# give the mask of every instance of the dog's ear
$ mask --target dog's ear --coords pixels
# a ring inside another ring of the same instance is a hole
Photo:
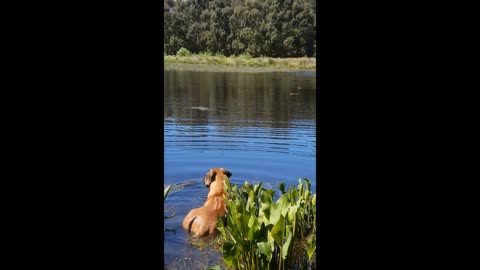
[[[222,168],[224,174],[227,175],[228,178],[230,178],[232,174],[227,170],[226,170]]]
[[[207,187],[209,187],[212,181],[213,182],[215,179],[216,173],[217,172],[212,169],[210,169],[207,173],[205,177],[204,178],[204,185]]]

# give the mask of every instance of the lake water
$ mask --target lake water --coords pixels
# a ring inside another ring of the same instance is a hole
[[[278,190],[278,184],[283,181],[287,186],[298,185],[298,178],[308,178],[312,184],[312,192],[316,192],[316,71],[264,72],[260,69],[248,70],[251,72],[202,68],[198,65],[178,65],[170,68],[167,64],[164,74],[164,184],[178,184],[190,181],[191,185],[173,189],[169,194],[165,203],[165,215],[176,214],[171,218],[165,219],[165,227],[174,230],[164,232],[164,261],[169,269],[191,269],[206,268],[219,264],[221,254],[210,248],[196,248],[198,244],[210,245],[212,237],[200,240],[192,240],[182,227],[183,219],[190,209],[200,207],[206,199],[208,190],[202,183],[202,179],[210,168],[223,167],[232,173],[231,180],[233,184],[254,183],[263,182],[266,187]]]

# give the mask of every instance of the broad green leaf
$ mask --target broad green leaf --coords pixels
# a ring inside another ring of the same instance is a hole
[[[269,264],[272,258],[272,252],[273,248],[270,244],[269,242],[261,242],[257,243],[258,252],[261,254],[265,255],[267,257]]]
[[[217,266],[211,267],[207,270],[221,270],[221,269],[219,265],[215,265]]]
[[[260,203],[260,207],[258,216],[261,221],[268,225],[269,223],[270,225],[269,219],[270,221],[271,205],[270,203]]]
[[[275,225],[278,221],[281,215],[281,210],[278,204],[273,204],[270,210],[269,224],[273,224]]]
[[[259,220],[255,215],[251,215],[250,218],[249,223],[248,221],[248,226],[254,228],[255,232],[256,231],[260,230],[261,226],[262,223]]]
[[[295,231],[297,223],[297,214],[298,206],[296,205],[294,206],[292,206],[289,208],[288,217],[289,224],[293,224],[293,233],[295,236]]]
[[[301,180],[302,179],[298,179],[299,184],[298,187],[299,192],[299,196],[303,195],[303,184]]]
[[[221,233],[222,237],[224,240],[228,240],[227,237],[225,230],[225,228],[223,224],[223,221],[220,219],[218,219],[217,222],[217,228],[220,233]]]
[[[274,249],[274,243],[275,241],[272,235],[271,230],[268,230],[267,234],[267,238],[268,242],[270,245],[271,250],[273,253]]]
[[[253,227],[253,223],[254,224],[256,219],[254,215],[251,215],[249,219],[248,224],[249,227]]]
[[[252,241],[256,239],[258,236],[257,232],[261,230],[261,226],[262,224],[256,216],[252,215],[251,214],[248,224],[249,229],[248,234],[248,239]]]
[[[308,200],[310,195],[310,190],[308,189],[305,190],[304,199]]]
[[[295,206],[290,206],[288,209],[288,220],[290,224],[294,224],[295,223],[295,219],[297,212],[297,211],[299,207],[298,205],[293,205]]]
[[[240,230],[240,233],[241,231],[242,235],[246,235],[248,231],[247,224],[248,226],[248,221],[249,217],[246,211],[245,210],[245,205],[243,204],[240,204],[236,205],[236,207],[237,212],[235,218],[235,223]]]
[[[268,191],[270,190],[265,190],[261,193],[260,200],[263,203],[273,203],[273,197],[271,193],[271,192]]]
[[[247,239],[251,241],[253,241],[255,238],[255,231],[253,227],[249,227],[247,235]]]
[[[272,224],[276,224],[278,219],[279,219],[280,215],[286,216],[288,212],[289,205],[288,196],[286,193],[279,198],[275,204],[273,204],[271,209],[269,222]]]
[[[265,223],[259,221],[260,225],[260,228],[256,231],[254,235],[254,240],[255,238],[257,242],[267,241],[268,240],[267,235],[267,231],[273,227],[273,225],[268,225],[269,227],[267,230],[267,226],[266,228]]]
[[[287,225],[285,229],[286,231],[286,236],[287,234],[286,240],[282,247],[282,258],[285,259],[286,259],[289,252],[289,249],[292,238],[292,227],[290,224],[288,227]]]
[[[291,200],[293,201],[296,201],[298,196],[297,191],[294,187],[293,190],[292,188],[290,192],[291,196]]]
[[[254,186],[254,191],[255,197],[258,196],[260,189],[261,191],[262,182],[260,182],[260,183]]]
[[[235,202],[232,200],[227,202],[227,206],[229,210],[229,213],[235,213],[236,209],[235,211]]]
[[[304,180],[306,184],[307,189],[310,190],[311,190],[311,185],[310,181],[306,178],[304,178]]]
[[[281,190],[282,194],[285,194],[285,184],[286,186],[285,182],[281,182],[279,185],[279,189]]]
[[[275,242],[280,246],[282,245],[283,236],[283,232],[285,225],[285,219],[284,217],[280,215],[280,217],[272,229],[271,234]]]
[[[255,197],[254,192],[253,190],[249,190],[247,203],[246,204],[246,210],[247,212],[251,212],[251,211],[254,206],[254,199]]]
[[[312,257],[315,252],[316,248],[316,235],[313,233],[312,233],[309,238],[307,242],[307,252],[309,260],[311,260]]]

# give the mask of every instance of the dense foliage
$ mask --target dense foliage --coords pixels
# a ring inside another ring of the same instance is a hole
[[[308,179],[299,180],[299,187],[292,187],[285,191],[285,183],[281,183],[279,187],[282,193],[279,199],[274,203],[274,190],[262,188],[262,183],[253,185],[246,182],[242,187],[232,186],[227,177],[225,185],[231,197],[228,201],[228,209],[225,226],[220,219],[217,223],[223,239],[223,260],[229,268],[238,269],[315,269],[316,261],[315,253],[316,247],[316,194],[310,193],[310,183]]]
[[[316,44],[316,0],[182,0],[164,0],[164,52],[169,55],[175,55],[182,46],[195,54],[206,52],[228,56],[233,55],[248,54],[253,57],[301,57],[305,56],[310,57],[315,56]]]

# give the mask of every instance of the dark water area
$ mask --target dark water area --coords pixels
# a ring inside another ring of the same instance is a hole
[[[219,263],[219,253],[212,250],[195,248],[191,246],[193,240],[183,229],[181,225],[183,219],[190,209],[200,207],[206,200],[208,189],[203,186],[202,179],[209,169],[215,167],[223,167],[232,173],[231,180],[233,184],[254,183],[263,182],[266,187],[278,190],[279,182],[286,182],[287,187],[298,185],[298,178],[308,178],[312,184],[312,192],[316,192],[316,79],[314,71],[281,72],[236,72],[173,70],[165,69],[164,74],[164,184],[176,184],[192,181],[191,185],[174,189],[170,192],[165,203],[165,215],[176,214],[171,218],[165,219],[165,227],[174,230],[165,232],[164,260],[169,269],[190,269],[201,268],[202,263],[207,268]],[[207,245],[212,238],[200,240]]]

